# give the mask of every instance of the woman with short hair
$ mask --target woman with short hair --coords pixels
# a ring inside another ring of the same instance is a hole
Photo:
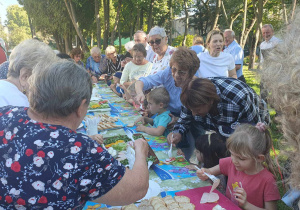
[[[84,67],[84,63],[80,60],[84,58],[84,55],[80,48],[73,48],[70,53],[70,57],[75,61],[75,63],[83,67]]]
[[[49,66],[42,63],[35,68],[41,70],[30,77],[29,98],[30,104],[29,108],[10,106],[0,108],[0,134],[3,138],[0,150],[0,169],[1,179],[0,190],[3,198],[0,204],[1,209],[13,209],[17,206],[29,209],[69,209],[82,208],[86,201],[90,200],[111,205],[124,205],[132,203],[144,197],[148,188],[149,173],[146,160],[148,152],[148,143],[142,139],[136,140],[134,144],[136,157],[132,170],[127,169],[111,156],[102,146],[85,135],[75,131],[86,115],[92,92],[92,85],[90,76],[83,68],[71,61],[59,61]]]
[[[148,43],[152,48],[155,54],[152,62],[153,64],[152,69],[146,74],[151,75],[155,74],[158,72],[164,70],[169,66],[169,62],[173,53],[175,49],[174,47],[168,45],[168,38],[166,34],[165,29],[157,26],[155,26],[150,30]]]
[[[56,55],[52,49],[46,44],[37,40],[33,39],[29,39],[22,42],[14,48],[10,56],[9,61],[9,67],[7,75],[7,79],[0,80],[0,107],[9,105],[29,107],[29,104],[27,96],[28,92],[28,79],[31,75],[34,67],[36,65],[40,62],[47,64],[54,62],[58,59]],[[39,71],[39,69],[36,70]]]
[[[197,76],[200,77],[204,78],[213,77],[228,77],[237,78],[235,67],[235,63],[233,58],[231,54],[222,52],[224,44],[224,36],[222,32],[218,30],[213,30],[208,33],[206,41],[206,46],[208,51],[197,54],[200,60],[200,67],[198,71],[197,72]]]
[[[143,44],[137,44],[132,47],[133,60],[126,64],[126,65],[122,73],[122,78],[121,76],[120,84],[126,86],[124,87],[129,87],[132,83],[132,82],[137,80],[141,77],[143,76],[147,76],[146,74],[152,67],[152,63],[146,60],[147,53]]]

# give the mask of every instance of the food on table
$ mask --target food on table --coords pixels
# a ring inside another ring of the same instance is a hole
[[[212,193],[214,192],[209,193],[205,192],[205,194],[204,192],[200,201],[201,204],[208,203],[213,203],[219,200],[219,195],[216,193]]]
[[[175,161],[177,159],[174,157],[170,158],[165,159],[164,164],[167,164],[168,165]]]
[[[218,204],[211,210],[226,210],[226,209],[222,207]]]
[[[175,198],[176,202],[181,203],[190,203],[190,198],[189,198],[185,196],[174,196],[174,200]]]
[[[114,122],[117,122],[119,119],[119,117],[113,117],[106,114],[98,114],[97,117],[100,117],[100,120],[97,126],[98,130],[102,130],[118,128],[123,127],[122,125],[118,125]]]
[[[110,107],[107,100],[103,100],[99,101],[91,101],[89,105],[88,109],[92,110],[95,109],[105,109],[110,108]]]
[[[131,205],[124,206],[120,209],[122,210],[138,210],[137,206],[133,205],[135,204],[129,204]]]
[[[236,183],[232,183],[232,187],[234,191],[238,186],[239,188],[238,182],[234,182]]]
[[[109,147],[107,151],[108,151],[108,152],[111,156],[116,157],[117,153],[117,152],[113,147]]]

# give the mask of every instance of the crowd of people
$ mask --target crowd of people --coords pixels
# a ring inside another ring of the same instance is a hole
[[[206,172],[217,176],[221,174],[227,176],[226,196],[243,209],[276,209],[276,202],[280,197],[275,181],[270,153],[272,142],[267,127],[270,122],[270,118],[266,102],[247,85],[243,73],[244,51],[236,41],[234,31],[230,29],[224,31],[212,30],[207,34],[205,48],[202,36],[195,36],[192,48],[181,47],[175,48],[168,45],[168,38],[164,28],[155,26],[148,33],[137,31],[134,35],[134,40],[125,45],[127,53],[123,55],[118,55],[114,46],[108,46],[103,56],[99,47],[93,47],[85,63],[82,50],[78,47],[71,50],[69,58],[57,55],[48,45],[37,40],[26,40],[14,48],[8,60],[0,66],[0,136],[2,140],[0,144],[0,178],[0,209],[26,208],[63,209],[82,207],[86,201],[91,200],[112,205],[122,205],[134,202],[143,197],[147,192],[149,174],[146,162],[148,151],[147,142],[142,139],[135,141],[136,160],[132,169],[127,169],[110,155],[101,145],[103,140],[101,135],[89,136],[75,132],[86,114],[92,92],[92,83],[104,80],[117,96],[123,97],[143,114],[135,123],[138,131],[157,136],[164,135],[170,145],[176,146],[178,150],[188,161],[195,153],[203,168],[197,171],[198,178],[207,180]],[[261,45],[261,62],[269,64],[269,58],[275,58],[274,49],[282,41],[275,37],[272,25],[267,24],[262,27],[264,41]],[[274,85],[265,77],[262,87],[275,93]],[[287,110],[289,118],[281,117],[282,122],[286,124],[291,120],[298,122]],[[279,101],[278,97],[272,95],[274,101]],[[298,106],[296,98],[293,105]],[[271,66],[266,68],[269,74]],[[290,40],[282,40],[288,44]],[[153,126],[147,128],[148,123]],[[279,110],[283,108],[274,106]]]

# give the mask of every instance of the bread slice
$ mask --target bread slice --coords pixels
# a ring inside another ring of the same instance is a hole
[[[195,205],[191,203],[179,203],[180,208],[184,210],[194,210],[195,209]]]
[[[175,208],[179,208],[179,207],[178,203],[174,202],[172,203],[171,203],[168,205],[167,206],[169,210],[173,210]]]
[[[174,196],[175,201],[179,203],[190,203],[190,198],[189,198],[185,196]]]
[[[135,204],[129,204],[131,205],[124,206],[123,205],[122,210],[138,210],[137,206],[133,205]]]
[[[139,205],[138,208],[140,210],[154,210],[154,207],[150,205]]]

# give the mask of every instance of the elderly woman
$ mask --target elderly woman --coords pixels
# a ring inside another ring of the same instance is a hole
[[[132,61],[133,52],[132,49],[135,44],[135,42],[134,41],[130,41],[128,42],[124,45],[124,46],[126,50],[126,53],[123,55],[121,55],[121,60],[122,58],[121,65],[124,68],[126,64],[130,62],[131,61]]]
[[[86,64],[86,68],[89,72],[92,78],[93,82],[97,82],[100,76],[105,73],[107,72],[107,62],[108,62],[106,58],[102,58],[100,48],[96,47],[93,47],[90,51],[91,56],[89,57],[88,58]]]
[[[80,60],[84,58],[83,52],[82,52],[80,48],[73,48],[70,53],[71,58],[75,61],[75,63],[83,67],[84,67],[84,63]]]
[[[231,54],[222,52],[224,44],[224,36],[222,32],[218,30],[213,30],[208,33],[206,41],[206,46],[208,51],[198,54],[198,56],[200,60],[200,67],[197,73],[198,78],[199,77],[205,78],[212,77],[228,77],[237,78],[234,59]]]
[[[180,101],[180,96],[182,88],[186,82],[191,80],[199,67],[199,60],[195,52],[184,47],[180,47],[177,51],[174,52],[169,65],[166,69],[157,73],[153,75],[150,75],[146,77],[141,77],[135,84],[137,96],[136,95],[136,100],[142,103],[145,98],[144,91],[148,90],[156,86],[162,85],[166,88],[169,93],[170,97],[169,109],[174,116],[179,116],[182,105]]]
[[[121,60],[122,62],[121,56],[116,54],[116,50],[114,46],[108,46],[105,51],[106,56],[108,60],[108,75],[110,76],[119,71],[123,71],[123,67],[121,65]]]
[[[155,54],[152,62],[153,64],[151,71],[148,73],[149,75],[156,74],[156,73],[165,69],[169,66],[169,62],[172,55],[174,51],[174,47],[168,46],[168,38],[164,29],[157,26],[155,26],[150,30],[149,34],[149,38],[148,42]]]
[[[187,145],[187,147],[192,147],[182,138],[191,128],[191,132],[195,140],[205,130],[213,130],[217,132],[225,138],[229,137],[239,123],[257,124],[259,122],[269,122],[269,115],[266,103],[255,93],[253,89],[241,81],[233,78],[220,77],[218,78],[212,78],[208,79],[204,78],[197,78],[192,80],[184,87],[180,97],[180,99],[183,105],[181,110],[180,117],[174,127],[173,133],[167,136],[168,143],[178,144],[178,143]]]
[[[136,155],[136,160],[132,170],[127,169],[116,160],[104,149],[97,143],[84,134],[76,133],[76,129],[86,115],[92,91],[92,85],[90,76],[83,68],[70,61],[60,61],[48,66],[40,65],[35,68],[40,72],[30,77],[29,108],[10,106],[0,108],[0,134],[3,138],[0,150],[0,169],[1,179],[0,190],[3,198],[0,202],[0,208],[13,209],[17,206],[25,209],[70,209],[79,208],[88,200],[111,205],[123,205],[132,203],[142,198],[147,193],[149,176],[146,160],[148,152],[148,143],[142,139],[136,140],[134,144]]]
[[[28,78],[31,76],[33,67],[39,62],[44,62],[45,64],[54,62],[58,59],[53,51],[49,46],[44,43],[33,39],[24,41],[15,47],[12,52],[9,59],[9,68],[6,80],[0,80],[0,107],[7,106],[5,105],[24,106],[28,108],[29,104],[27,96],[28,90]]]
[[[138,80],[141,76],[146,76],[146,72],[150,72],[149,71],[152,67],[152,63],[147,61],[145,58],[147,54],[146,50],[143,44],[135,44],[132,49],[133,59],[131,62],[127,63],[123,71],[122,76],[120,82],[120,84],[125,86],[126,87],[131,86],[132,82]]]

